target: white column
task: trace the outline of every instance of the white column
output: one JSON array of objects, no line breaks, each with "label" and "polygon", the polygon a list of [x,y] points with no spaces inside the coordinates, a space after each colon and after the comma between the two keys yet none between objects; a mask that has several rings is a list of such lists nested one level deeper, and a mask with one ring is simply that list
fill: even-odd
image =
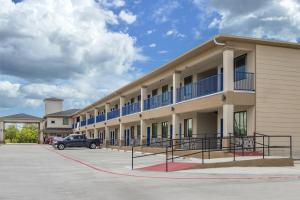
[{"label": "white column", "polygon": [[110,134],[109,131],[109,127],[107,126],[105,126],[105,140],[104,144],[107,146],[109,144],[110,136],[109,138]]},{"label": "white column", "polygon": [[180,86],[180,72],[176,71],[173,73],[173,104],[177,103],[176,102],[177,94],[177,88],[181,87]]},{"label": "white column", "polygon": [[223,106],[223,135],[224,137],[229,136],[229,133],[233,133],[234,131],[234,126],[233,128],[234,124],[233,120],[234,118],[234,105],[230,105],[226,104],[224,105]]},{"label": "white column", "polygon": [[85,114],[86,118],[86,127],[87,125],[87,121],[89,118],[89,113],[87,113]]},{"label": "white column", "polygon": [[173,128],[172,135],[173,133],[172,138],[174,139],[178,139],[179,137],[179,115],[175,113],[173,113],[172,116],[172,124]]},{"label": "white column", "polygon": [[120,116],[123,116],[122,108],[123,108],[125,102],[125,98],[126,97],[122,96],[120,98]]},{"label": "white column", "polygon": [[96,118],[98,114],[98,109],[96,107],[94,110],[94,120],[96,124]]},{"label": "white column", "polygon": [[3,143],[4,143],[4,135],[5,123],[4,122],[0,122],[0,144]]},{"label": "white column", "polygon": [[147,89],[144,85],[142,88],[141,86],[141,111],[144,111],[144,99],[146,98],[147,94]]},{"label": "white column", "polygon": [[224,91],[233,91],[234,89],[234,53],[233,49],[231,49],[226,48],[223,52],[223,83]]},{"label": "white column", "polygon": [[145,143],[147,139],[147,125],[145,120],[140,120],[141,134],[141,142],[140,140],[141,144],[141,145]]},{"label": "white column", "polygon": [[221,91],[222,82],[221,78],[222,70],[222,65],[220,65],[217,67],[218,79],[218,91]]},{"label": "white column", "polygon": [[111,104],[107,103],[105,105],[105,119],[108,120],[107,115],[110,110],[110,105]]},{"label": "white column", "polygon": [[119,127],[120,125],[119,130],[119,146],[123,146],[124,144],[124,140],[123,142],[124,136],[124,125],[125,124],[121,123],[120,123]]}]

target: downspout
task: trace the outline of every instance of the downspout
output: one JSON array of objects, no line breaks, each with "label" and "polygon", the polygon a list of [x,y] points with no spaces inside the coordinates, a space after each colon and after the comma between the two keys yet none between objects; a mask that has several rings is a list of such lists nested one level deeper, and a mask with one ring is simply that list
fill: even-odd
[{"label": "downspout", "polygon": [[225,43],[221,43],[216,41],[216,36],[215,38],[214,36],[213,41],[216,45],[223,46],[227,45]]}]

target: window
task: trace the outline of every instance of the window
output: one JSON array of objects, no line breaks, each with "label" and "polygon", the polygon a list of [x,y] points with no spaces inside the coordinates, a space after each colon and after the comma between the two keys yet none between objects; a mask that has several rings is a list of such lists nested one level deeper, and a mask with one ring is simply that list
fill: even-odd
[{"label": "window", "polygon": [[184,119],[184,137],[192,137],[193,127],[192,119],[191,118],[189,119]]},{"label": "window", "polygon": [[138,95],[137,99],[138,97],[138,102],[141,101],[141,95]]},{"label": "window", "polygon": [[184,96],[191,96],[192,94],[192,76],[187,76],[189,77],[184,78]]},{"label": "window", "polygon": [[152,138],[157,138],[158,134],[157,133],[158,130],[157,129],[158,125],[157,127],[157,123],[152,123]]},{"label": "window", "polygon": [[245,75],[246,69],[246,54],[239,56],[234,59],[234,67],[235,77],[235,81],[237,81],[241,80],[246,79],[246,73]]},{"label": "window", "polygon": [[130,100],[131,104],[134,103],[135,99],[133,98],[131,98],[131,102]]},{"label": "window", "polygon": [[155,89],[153,90],[152,91],[152,96],[156,96],[158,92],[158,91],[159,90]]},{"label": "window", "polygon": [[140,125],[137,125],[137,138],[141,138],[141,129]]},{"label": "window", "polygon": [[51,124],[55,124],[55,121],[53,120],[52,119]]},{"label": "window", "polygon": [[69,125],[69,118],[65,117],[64,119],[63,117],[63,125]]},{"label": "window", "polygon": [[168,136],[168,122],[162,122],[162,138],[167,138]]},{"label": "window", "polygon": [[162,100],[163,102],[168,101],[168,92],[167,94],[168,90],[168,85],[164,85],[163,87],[162,85]]},{"label": "window", "polygon": [[234,115],[234,134],[238,136],[242,136],[247,135],[247,112],[245,111],[241,111],[243,112],[235,112]]},{"label": "window", "polygon": [[134,127],[135,126],[131,126],[130,131],[131,135],[131,139],[134,139],[135,138]]}]

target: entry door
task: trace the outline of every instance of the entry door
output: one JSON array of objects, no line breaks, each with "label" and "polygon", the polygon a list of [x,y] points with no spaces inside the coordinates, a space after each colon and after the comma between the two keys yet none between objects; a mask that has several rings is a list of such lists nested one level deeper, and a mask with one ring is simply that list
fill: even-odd
[{"label": "entry door", "polygon": [[151,137],[151,128],[149,127],[147,127],[147,145],[149,146],[150,145]]}]

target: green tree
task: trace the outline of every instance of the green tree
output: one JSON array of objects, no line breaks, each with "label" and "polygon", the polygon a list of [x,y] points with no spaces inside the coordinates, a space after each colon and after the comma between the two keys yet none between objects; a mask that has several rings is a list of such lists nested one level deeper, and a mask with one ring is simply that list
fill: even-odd
[{"label": "green tree", "polygon": [[15,127],[17,126],[12,125],[10,126],[7,128],[6,127],[4,131],[5,133],[5,138],[7,142],[16,142],[16,137],[19,132],[19,130]]},{"label": "green tree", "polygon": [[19,138],[19,142],[26,143],[35,143],[37,142],[38,134],[38,130],[37,126],[31,124],[27,125],[23,126],[23,127],[20,132]]}]

